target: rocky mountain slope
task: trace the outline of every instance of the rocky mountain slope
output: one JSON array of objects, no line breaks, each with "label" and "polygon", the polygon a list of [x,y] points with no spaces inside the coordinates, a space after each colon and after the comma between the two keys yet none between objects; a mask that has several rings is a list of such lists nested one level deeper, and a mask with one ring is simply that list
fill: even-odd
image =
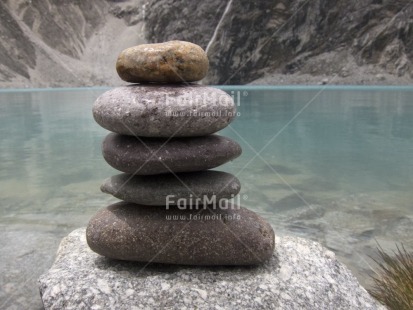
[{"label": "rocky mountain slope", "polygon": [[411,83],[413,76],[413,3],[408,0],[329,0],[225,1],[211,0],[202,2],[183,0],[84,0],[7,0],[0,2],[0,87],[35,87],[113,85],[121,84],[114,70],[114,63],[119,52],[126,47],[145,42],[158,42],[175,39],[192,41],[207,49],[212,68],[204,83],[219,84],[241,84],[253,82],[258,83],[309,83],[326,78],[333,83],[380,83],[384,84]]},{"label": "rocky mountain slope", "polygon": [[142,7],[140,1],[110,1],[90,0],[86,1],[74,0],[9,0],[0,2],[0,82],[0,86],[7,87],[44,87],[106,85],[121,83],[114,71],[114,63],[119,52],[127,47],[144,42],[140,11],[137,10]]}]

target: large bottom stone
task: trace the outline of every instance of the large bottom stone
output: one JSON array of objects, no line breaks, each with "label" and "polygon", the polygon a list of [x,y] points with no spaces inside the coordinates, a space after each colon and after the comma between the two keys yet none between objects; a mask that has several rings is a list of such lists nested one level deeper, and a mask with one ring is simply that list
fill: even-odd
[{"label": "large bottom stone", "polygon": [[78,229],[65,238],[60,245],[56,260],[50,270],[39,279],[40,292],[45,310],[58,309],[108,309],[127,310],[150,309],[299,309],[307,310],[320,309],[332,310],[386,309],[374,300],[360,285],[347,268],[336,259],[334,254],[315,242],[293,237],[275,238],[276,247],[271,259],[264,264],[257,267],[193,267],[125,262],[107,259],[92,252],[86,244],[85,229]]},{"label": "large bottom stone", "polygon": [[197,205],[225,203],[225,200],[233,198],[238,194],[241,188],[239,180],[231,174],[218,171],[200,171],[198,172],[172,174],[168,174],[141,176],[135,176],[128,174],[122,174],[106,179],[101,188],[102,191],[112,195],[122,200],[139,204],[158,206],[162,206],[177,205],[183,207],[191,205]]},{"label": "large bottom stone", "polygon": [[119,202],[99,211],[90,221],[87,228],[87,240],[91,249],[97,253],[110,258],[133,261],[191,265],[253,265],[260,264],[271,257],[274,247],[274,233],[270,225],[255,213],[244,208],[229,204],[225,204],[226,209],[207,207],[207,209],[193,210],[181,210],[175,207],[170,208],[139,205],[125,202]]}]

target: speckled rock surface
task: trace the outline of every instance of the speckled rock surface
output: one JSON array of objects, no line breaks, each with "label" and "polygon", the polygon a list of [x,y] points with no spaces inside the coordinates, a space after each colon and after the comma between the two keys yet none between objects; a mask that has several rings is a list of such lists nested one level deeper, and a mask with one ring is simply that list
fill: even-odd
[{"label": "speckled rock surface", "polygon": [[169,42],[150,44],[144,44],[128,48],[121,52],[116,63],[116,68],[119,75],[124,81],[135,83],[148,82],[166,83],[189,82],[198,81],[202,79],[206,76],[209,65],[207,55],[201,47],[193,43],[182,41],[169,41]]},{"label": "speckled rock surface", "polygon": [[79,310],[94,309],[116,309],[120,310],[157,309],[304,309],[312,310],[317,309],[345,310],[374,309],[385,310],[360,285],[347,268],[336,260],[335,255],[317,243],[298,238],[286,237],[275,239],[276,246],[272,258],[266,263],[258,267],[187,267],[172,265],[146,264],[120,261],[107,259],[92,252],[86,244],[85,229],[81,228],[73,232],[61,242],[56,260],[50,270],[39,278],[39,287],[45,309],[75,309]]},{"label": "speckled rock surface", "polygon": [[161,85],[148,84],[144,85],[132,85],[115,88],[104,93],[96,100],[93,106],[93,115],[96,122],[105,129],[121,134],[146,137],[180,137],[201,136],[214,133],[226,127],[236,115],[236,108],[232,97],[223,91],[215,88],[198,85]]},{"label": "speckled rock surface", "polygon": [[241,184],[237,178],[231,174],[218,171],[201,171],[197,172],[175,174],[166,174],[146,176],[135,176],[128,174],[122,174],[106,179],[101,187],[102,191],[122,200],[139,204],[158,206],[175,205],[184,206],[197,203],[198,205],[216,203],[224,199],[230,199],[235,197],[239,192],[241,188]]},{"label": "speckled rock surface", "polygon": [[102,149],[103,155],[108,164],[120,171],[137,175],[146,175],[176,172],[186,172],[197,171],[215,168],[239,156],[242,151],[238,143],[228,138],[217,135],[212,135],[200,137],[167,139],[148,139],[122,135],[112,133],[107,136],[103,142]]},{"label": "speckled rock surface", "polygon": [[92,250],[106,257],[132,261],[192,265],[250,265],[259,264],[270,258],[274,248],[274,233],[270,225],[262,218],[252,211],[236,206],[229,202],[213,207],[194,209],[188,208],[181,210],[176,207],[149,206],[120,202],[98,211],[89,222],[87,229],[87,241]]}]

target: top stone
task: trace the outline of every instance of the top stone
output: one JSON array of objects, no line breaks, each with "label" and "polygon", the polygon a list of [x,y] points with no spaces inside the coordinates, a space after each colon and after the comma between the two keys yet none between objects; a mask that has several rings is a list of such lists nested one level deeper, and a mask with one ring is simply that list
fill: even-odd
[{"label": "top stone", "polygon": [[204,78],[207,73],[209,65],[207,55],[201,47],[193,43],[182,41],[168,41],[170,42],[151,44],[144,44],[129,48],[122,51],[117,60],[116,67],[118,74],[122,80],[133,83],[146,83],[150,82],[157,83],[170,83],[191,82],[198,81]]}]

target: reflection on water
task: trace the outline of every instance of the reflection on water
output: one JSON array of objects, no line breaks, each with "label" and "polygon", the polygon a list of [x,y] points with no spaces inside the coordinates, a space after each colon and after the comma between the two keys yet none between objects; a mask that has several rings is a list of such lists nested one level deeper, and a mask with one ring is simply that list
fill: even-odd
[{"label": "reflection on water", "polygon": [[[277,234],[291,234],[316,240],[336,252],[339,258],[349,266],[365,285],[372,261],[367,257],[374,254],[377,239],[385,248],[394,248],[394,241],[404,242],[407,248],[413,249],[413,194],[411,190],[413,183],[413,113],[412,90],[389,90],[313,89],[272,89],[234,88],[235,92],[240,91],[240,117],[221,133],[238,141],[243,146],[243,156],[219,169],[236,174],[242,183],[241,201],[246,206],[265,216],[272,224]],[[0,234],[0,259],[3,263],[0,278],[0,308],[22,308],[31,302],[31,308],[41,307],[35,279],[50,266],[60,239],[72,230],[85,225],[95,211],[116,200],[98,190],[103,179],[117,173],[105,163],[100,153],[100,144],[106,132],[92,120],[91,105],[103,89],[84,89],[79,90],[7,92],[0,93]]]}]

